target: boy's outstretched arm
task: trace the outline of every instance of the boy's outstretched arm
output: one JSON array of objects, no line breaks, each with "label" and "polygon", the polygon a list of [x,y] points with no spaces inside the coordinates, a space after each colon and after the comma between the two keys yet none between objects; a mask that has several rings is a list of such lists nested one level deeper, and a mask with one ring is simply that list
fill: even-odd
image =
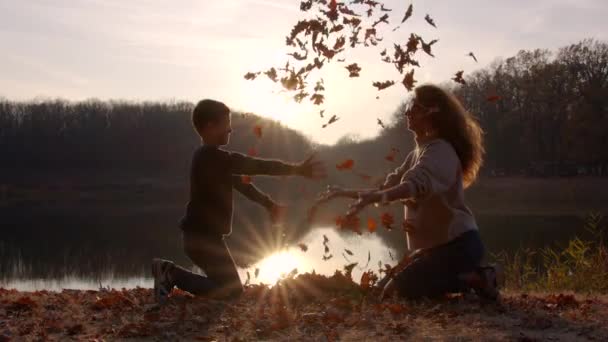
[{"label": "boy's outstretched arm", "polygon": [[233,152],[230,155],[231,170],[233,174],[250,175],[297,175],[309,178],[317,179],[326,177],[326,172],[322,163],[315,159],[314,155],[299,163],[295,164],[288,163],[278,160],[256,158]]}]

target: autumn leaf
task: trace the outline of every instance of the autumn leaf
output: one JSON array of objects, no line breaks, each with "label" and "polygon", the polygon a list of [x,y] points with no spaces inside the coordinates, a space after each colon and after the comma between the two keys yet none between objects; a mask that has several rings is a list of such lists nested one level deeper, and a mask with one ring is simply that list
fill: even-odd
[{"label": "autumn leaf", "polygon": [[385,156],[385,158],[387,161],[394,162],[396,156],[399,151],[399,150],[393,147],[387,156]]},{"label": "autumn leaf", "polygon": [[318,94],[313,94],[310,98],[311,101],[316,105],[321,105],[324,101],[324,95],[322,94],[320,94],[316,93]]},{"label": "autumn leaf", "polygon": [[477,58],[476,57],[473,52],[470,52],[466,55],[469,56],[476,62],[478,62]]},{"label": "autumn leaf", "polygon": [[390,23],[388,21],[389,16],[388,14],[384,14],[384,15],[380,17],[377,21],[373,23],[372,27],[376,27],[377,25],[381,23],[386,23],[386,24]]},{"label": "autumn leaf", "polygon": [[395,84],[396,83],[392,80],[389,80],[385,81],[381,81],[383,82],[377,81],[379,82],[373,82],[373,86],[377,88],[378,90],[379,91],[387,88]]},{"label": "autumn leaf", "polygon": [[353,168],[354,164],[354,160],[350,159],[347,159],[336,165],[336,169],[340,171],[349,170],[350,170]]},{"label": "autumn leaf", "polygon": [[324,254],[325,254],[329,253],[330,249],[329,251],[329,246],[325,245],[324,248]]},{"label": "autumn leaf", "polygon": [[324,114],[325,110],[321,110],[320,113],[319,112],[321,118],[324,118]]},{"label": "autumn leaf", "polygon": [[432,54],[431,49],[432,45],[438,42],[438,40],[437,39],[431,40],[428,44],[424,42],[424,40],[423,39],[419,37],[423,51],[432,57],[436,57]]},{"label": "autumn leaf", "polygon": [[308,246],[307,245],[303,243],[299,243],[297,246],[300,248],[302,252],[307,252],[308,248]]},{"label": "autumn leaf", "polygon": [[361,70],[361,69],[356,62],[345,67],[349,72],[349,77],[358,77],[360,76],[359,73]]},{"label": "autumn leaf", "polygon": [[241,182],[244,184],[251,184],[252,180],[251,176],[246,175],[242,175],[241,178]]},{"label": "autumn leaf", "polygon": [[255,73],[251,72],[249,72],[245,74],[244,77],[247,80],[253,80],[261,73],[259,72]]},{"label": "autumn leaf", "polygon": [[258,152],[256,148],[252,147],[253,148],[249,148],[247,154],[250,156],[254,157],[258,156]]},{"label": "autumn leaf", "polygon": [[322,257],[323,261],[326,261],[332,258],[334,256],[331,254],[327,255],[325,255]]},{"label": "autumn leaf", "polygon": [[343,48],[346,42],[346,38],[344,36],[340,36],[336,41],[333,48],[335,50],[339,50]]},{"label": "autumn leaf", "polygon": [[345,249],[345,251],[348,255],[353,256],[353,252],[347,249]]},{"label": "autumn leaf", "polygon": [[262,129],[261,125],[255,125],[253,129],[254,134],[259,140],[262,136]]},{"label": "autumn leaf", "polygon": [[490,102],[495,103],[500,100],[502,99],[502,97],[498,95],[491,95],[487,97],[487,101]]},{"label": "autumn leaf", "polygon": [[452,80],[463,85],[466,85],[466,82],[463,77],[463,72],[465,72],[461,70],[461,71],[456,72],[455,77],[452,78]]},{"label": "autumn leaf", "polygon": [[367,222],[367,226],[368,230],[370,233],[374,233],[377,229],[377,225],[375,220],[372,218],[368,218]]},{"label": "autumn leaf", "polygon": [[336,225],[341,229],[345,229],[350,230],[360,235],[362,235],[362,233],[359,227],[360,225],[360,221],[358,217],[353,215],[349,216],[345,216],[347,217],[339,216],[336,219]]},{"label": "autumn leaf", "polygon": [[412,16],[413,12],[413,5],[411,2],[407,9],[401,22],[402,23],[403,23]]},{"label": "autumn leaf", "polygon": [[337,115],[333,115],[329,120],[327,123],[322,125],[322,128],[325,128],[330,125],[334,123],[339,120],[339,117],[335,116]]},{"label": "autumn leaf", "polygon": [[306,12],[307,11],[311,9],[313,2],[313,0],[308,0],[306,1],[302,1],[300,4],[300,11]]},{"label": "autumn leaf", "polygon": [[414,78],[414,73],[415,69],[411,69],[411,71],[405,74],[405,76],[402,82],[402,83],[408,91],[414,90],[413,89],[416,82],[416,81]]},{"label": "autumn leaf", "polygon": [[434,21],[430,16],[429,14],[426,14],[425,18],[424,18],[427,23],[428,23],[432,26],[436,28],[437,28],[437,27]]},{"label": "autumn leaf", "polygon": [[377,119],[377,123],[380,127],[384,129],[386,128],[383,122],[378,118]]},{"label": "autumn leaf", "polygon": [[323,236],[323,244],[326,245],[329,241],[329,240],[325,234]]},{"label": "autumn leaf", "polygon": [[263,73],[267,76],[274,82],[277,82],[278,80],[277,72],[275,68],[274,67],[265,72]]},{"label": "autumn leaf", "polygon": [[392,230],[393,228],[394,220],[393,216],[389,213],[388,212],[384,212],[381,216],[381,221],[383,226],[388,230]]}]

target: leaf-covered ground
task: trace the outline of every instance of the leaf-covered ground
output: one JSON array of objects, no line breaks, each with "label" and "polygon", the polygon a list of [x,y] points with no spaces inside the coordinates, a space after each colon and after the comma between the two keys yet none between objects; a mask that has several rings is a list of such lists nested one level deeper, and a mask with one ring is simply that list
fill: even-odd
[{"label": "leaf-covered ground", "polygon": [[497,341],[504,340],[532,341],[539,340],[608,340],[608,301],[604,298],[566,294],[540,294],[506,293],[498,303],[482,303],[473,295],[451,295],[439,300],[411,302],[394,298],[381,303],[347,278],[338,274],[332,277],[305,274],[293,279],[287,279],[272,288],[259,285],[248,286],[244,295],[238,299],[223,301],[194,296],[175,289],[164,306],[154,304],[152,289],[82,291],[76,290],[25,292],[0,289],[0,341],[50,341],[79,340],[97,341],[122,340],[184,340],[215,341],[280,340],[331,341],[365,340],[374,341],[419,340]]}]

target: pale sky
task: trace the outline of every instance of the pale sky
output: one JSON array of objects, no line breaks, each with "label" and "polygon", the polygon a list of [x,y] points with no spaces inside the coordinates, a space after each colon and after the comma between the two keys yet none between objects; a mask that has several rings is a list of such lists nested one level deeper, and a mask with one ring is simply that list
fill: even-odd
[{"label": "pale sky", "polygon": [[[275,118],[322,143],[332,143],[345,134],[355,134],[363,138],[373,137],[380,130],[375,118],[387,119],[408,94],[400,83],[379,93],[371,85],[372,81],[400,78],[391,66],[381,63],[376,55],[382,48],[368,50],[361,48],[349,55],[348,60],[359,64],[363,68],[360,79],[349,79],[343,64],[334,63],[320,74],[326,82],[326,114],[337,114],[341,120],[322,130],[318,107],[307,104],[295,104],[275,85],[266,79],[247,81],[243,78],[244,73],[285,65],[285,37],[302,14],[299,10],[300,1],[284,0],[47,0],[0,0],[0,96],[13,100],[28,100],[36,98],[153,100],[185,100],[193,102],[203,98],[214,98],[225,102],[229,107]],[[419,82],[442,82],[450,78],[456,70],[464,70],[465,74],[488,65],[498,57],[510,57],[522,49],[546,48],[553,49],[587,38],[606,40],[608,36],[608,0],[511,0],[507,1],[467,0],[454,1],[438,0],[414,1],[414,16],[396,32],[388,34],[402,16],[410,0],[390,0],[384,2],[392,10],[392,20],[383,43],[404,43],[412,31],[428,39],[440,39],[433,47],[436,58],[419,58],[423,68],[415,70]],[[433,29],[423,19],[428,12],[439,26]],[[464,55],[470,51],[476,54],[479,64]]]}]

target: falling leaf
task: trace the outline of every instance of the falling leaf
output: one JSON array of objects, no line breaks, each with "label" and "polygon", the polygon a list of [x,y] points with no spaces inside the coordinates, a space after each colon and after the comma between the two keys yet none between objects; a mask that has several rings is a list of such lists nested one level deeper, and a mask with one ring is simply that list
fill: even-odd
[{"label": "falling leaf", "polygon": [[392,259],[390,260],[394,260],[394,258],[390,250],[389,251],[389,257]]},{"label": "falling leaf", "polygon": [[491,95],[487,97],[487,101],[490,102],[495,103],[500,100],[502,99],[502,97],[498,95]]},{"label": "falling leaf", "polygon": [[360,235],[362,235],[362,233],[359,227],[360,225],[360,221],[358,217],[354,215],[344,217],[339,215],[336,219],[336,226],[337,226],[341,229],[345,229],[350,230]]},{"label": "falling leaf", "polygon": [[479,62],[478,61],[476,57],[473,52],[470,52],[466,55],[472,57],[475,62]]},{"label": "falling leaf", "polygon": [[353,168],[354,164],[354,160],[350,159],[348,159],[336,165],[336,169],[342,171],[346,170],[350,170]]},{"label": "falling leaf", "polygon": [[324,253],[326,254],[330,252],[328,251],[330,251],[328,246],[326,244],[324,247]]},{"label": "falling leaf", "polygon": [[378,25],[380,23],[384,23],[389,24],[388,20],[389,16],[388,14],[384,14],[384,15],[380,17],[377,21],[372,24],[372,27],[374,27]]},{"label": "falling leaf", "polygon": [[277,82],[278,80],[277,72],[275,68],[274,67],[265,72],[263,73],[267,76],[274,82]]},{"label": "falling leaf", "polygon": [[347,249],[345,249],[345,251],[348,255],[353,256],[353,252]]},{"label": "falling leaf", "polygon": [[411,71],[407,73],[406,74],[402,82],[402,83],[408,91],[409,91],[413,90],[415,82],[417,81],[414,79],[414,69],[411,69]]},{"label": "falling leaf", "polygon": [[396,156],[399,151],[399,150],[393,147],[387,156],[385,156],[385,158],[387,161],[394,162]]},{"label": "falling leaf", "polygon": [[249,72],[245,74],[244,77],[247,80],[253,80],[260,74],[259,72],[255,73],[251,72]]},{"label": "falling leaf", "polygon": [[330,125],[334,123],[339,120],[339,119],[340,118],[335,115],[333,115],[326,124],[323,124],[322,128],[325,128]]},{"label": "falling leaf", "polygon": [[373,86],[377,88],[379,91],[387,88],[395,84],[396,83],[392,80],[388,80],[386,81],[381,81],[383,82],[377,81],[378,82],[373,82]]},{"label": "falling leaf", "polygon": [[361,69],[356,62],[345,67],[349,72],[349,77],[358,77],[360,76],[359,73],[361,70]]},{"label": "falling leaf", "polygon": [[403,23],[412,16],[413,12],[413,4],[410,3],[401,22],[402,23]]},{"label": "falling leaf", "polygon": [[384,212],[381,216],[381,221],[383,226],[388,230],[392,230],[393,228],[394,220],[393,216],[389,213],[388,212]]},{"label": "falling leaf", "polygon": [[255,125],[253,129],[254,134],[259,140],[262,136],[262,127],[259,125]]},{"label": "falling leaf", "polygon": [[326,235],[323,235],[323,244],[327,244],[329,241],[329,240]]},{"label": "falling leaf", "polygon": [[383,122],[378,118],[377,119],[377,124],[383,128],[384,129],[386,128]]},{"label": "falling leaf", "polygon": [[320,113],[320,117],[323,118],[324,116],[324,114],[325,110],[321,110]]},{"label": "falling leaf", "polygon": [[308,246],[307,245],[303,243],[299,243],[297,246],[300,248],[302,252],[307,252],[308,248]]},{"label": "falling leaf", "polygon": [[318,94],[313,94],[310,98],[311,101],[316,105],[321,105],[324,101],[324,95],[322,94],[320,94],[316,93]]},{"label": "falling leaf", "polygon": [[370,233],[374,233],[377,229],[377,225],[375,220],[372,218],[368,218],[367,222],[367,226],[368,230]]},{"label": "falling leaf", "polygon": [[432,57],[436,57],[432,54],[431,49],[432,45],[438,42],[438,40],[437,39],[431,40],[428,44],[424,42],[425,41],[421,38],[419,38],[423,51]]},{"label": "falling leaf", "polygon": [[256,268],[254,272],[255,279],[256,278],[259,276],[259,270],[260,272],[259,268]]},{"label": "falling leaf", "polygon": [[424,19],[432,26],[436,28],[437,28],[437,27],[433,19],[431,18],[429,14],[427,14]]},{"label": "falling leaf", "polygon": [[334,256],[331,254],[327,255],[325,255],[321,258],[325,261],[326,261],[332,258]]},{"label": "falling leaf", "polygon": [[248,155],[253,157],[258,156],[258,152],[256,148],[252,147],[253,148],[249,148],[247,153]]},{"label": "falling leaf", "polygon": [[241,182],[244,184],[251,184],[252,180],[251,176],[246,175],[242,175],[241,178]]},{"label": "falling leaf", "polygon": [[455,77],[452,78],[452,80],[463,85],[466,85],[466,82],[463,77],[463,72],[465,72],[461,70],[461,71],[456,72]]}]

